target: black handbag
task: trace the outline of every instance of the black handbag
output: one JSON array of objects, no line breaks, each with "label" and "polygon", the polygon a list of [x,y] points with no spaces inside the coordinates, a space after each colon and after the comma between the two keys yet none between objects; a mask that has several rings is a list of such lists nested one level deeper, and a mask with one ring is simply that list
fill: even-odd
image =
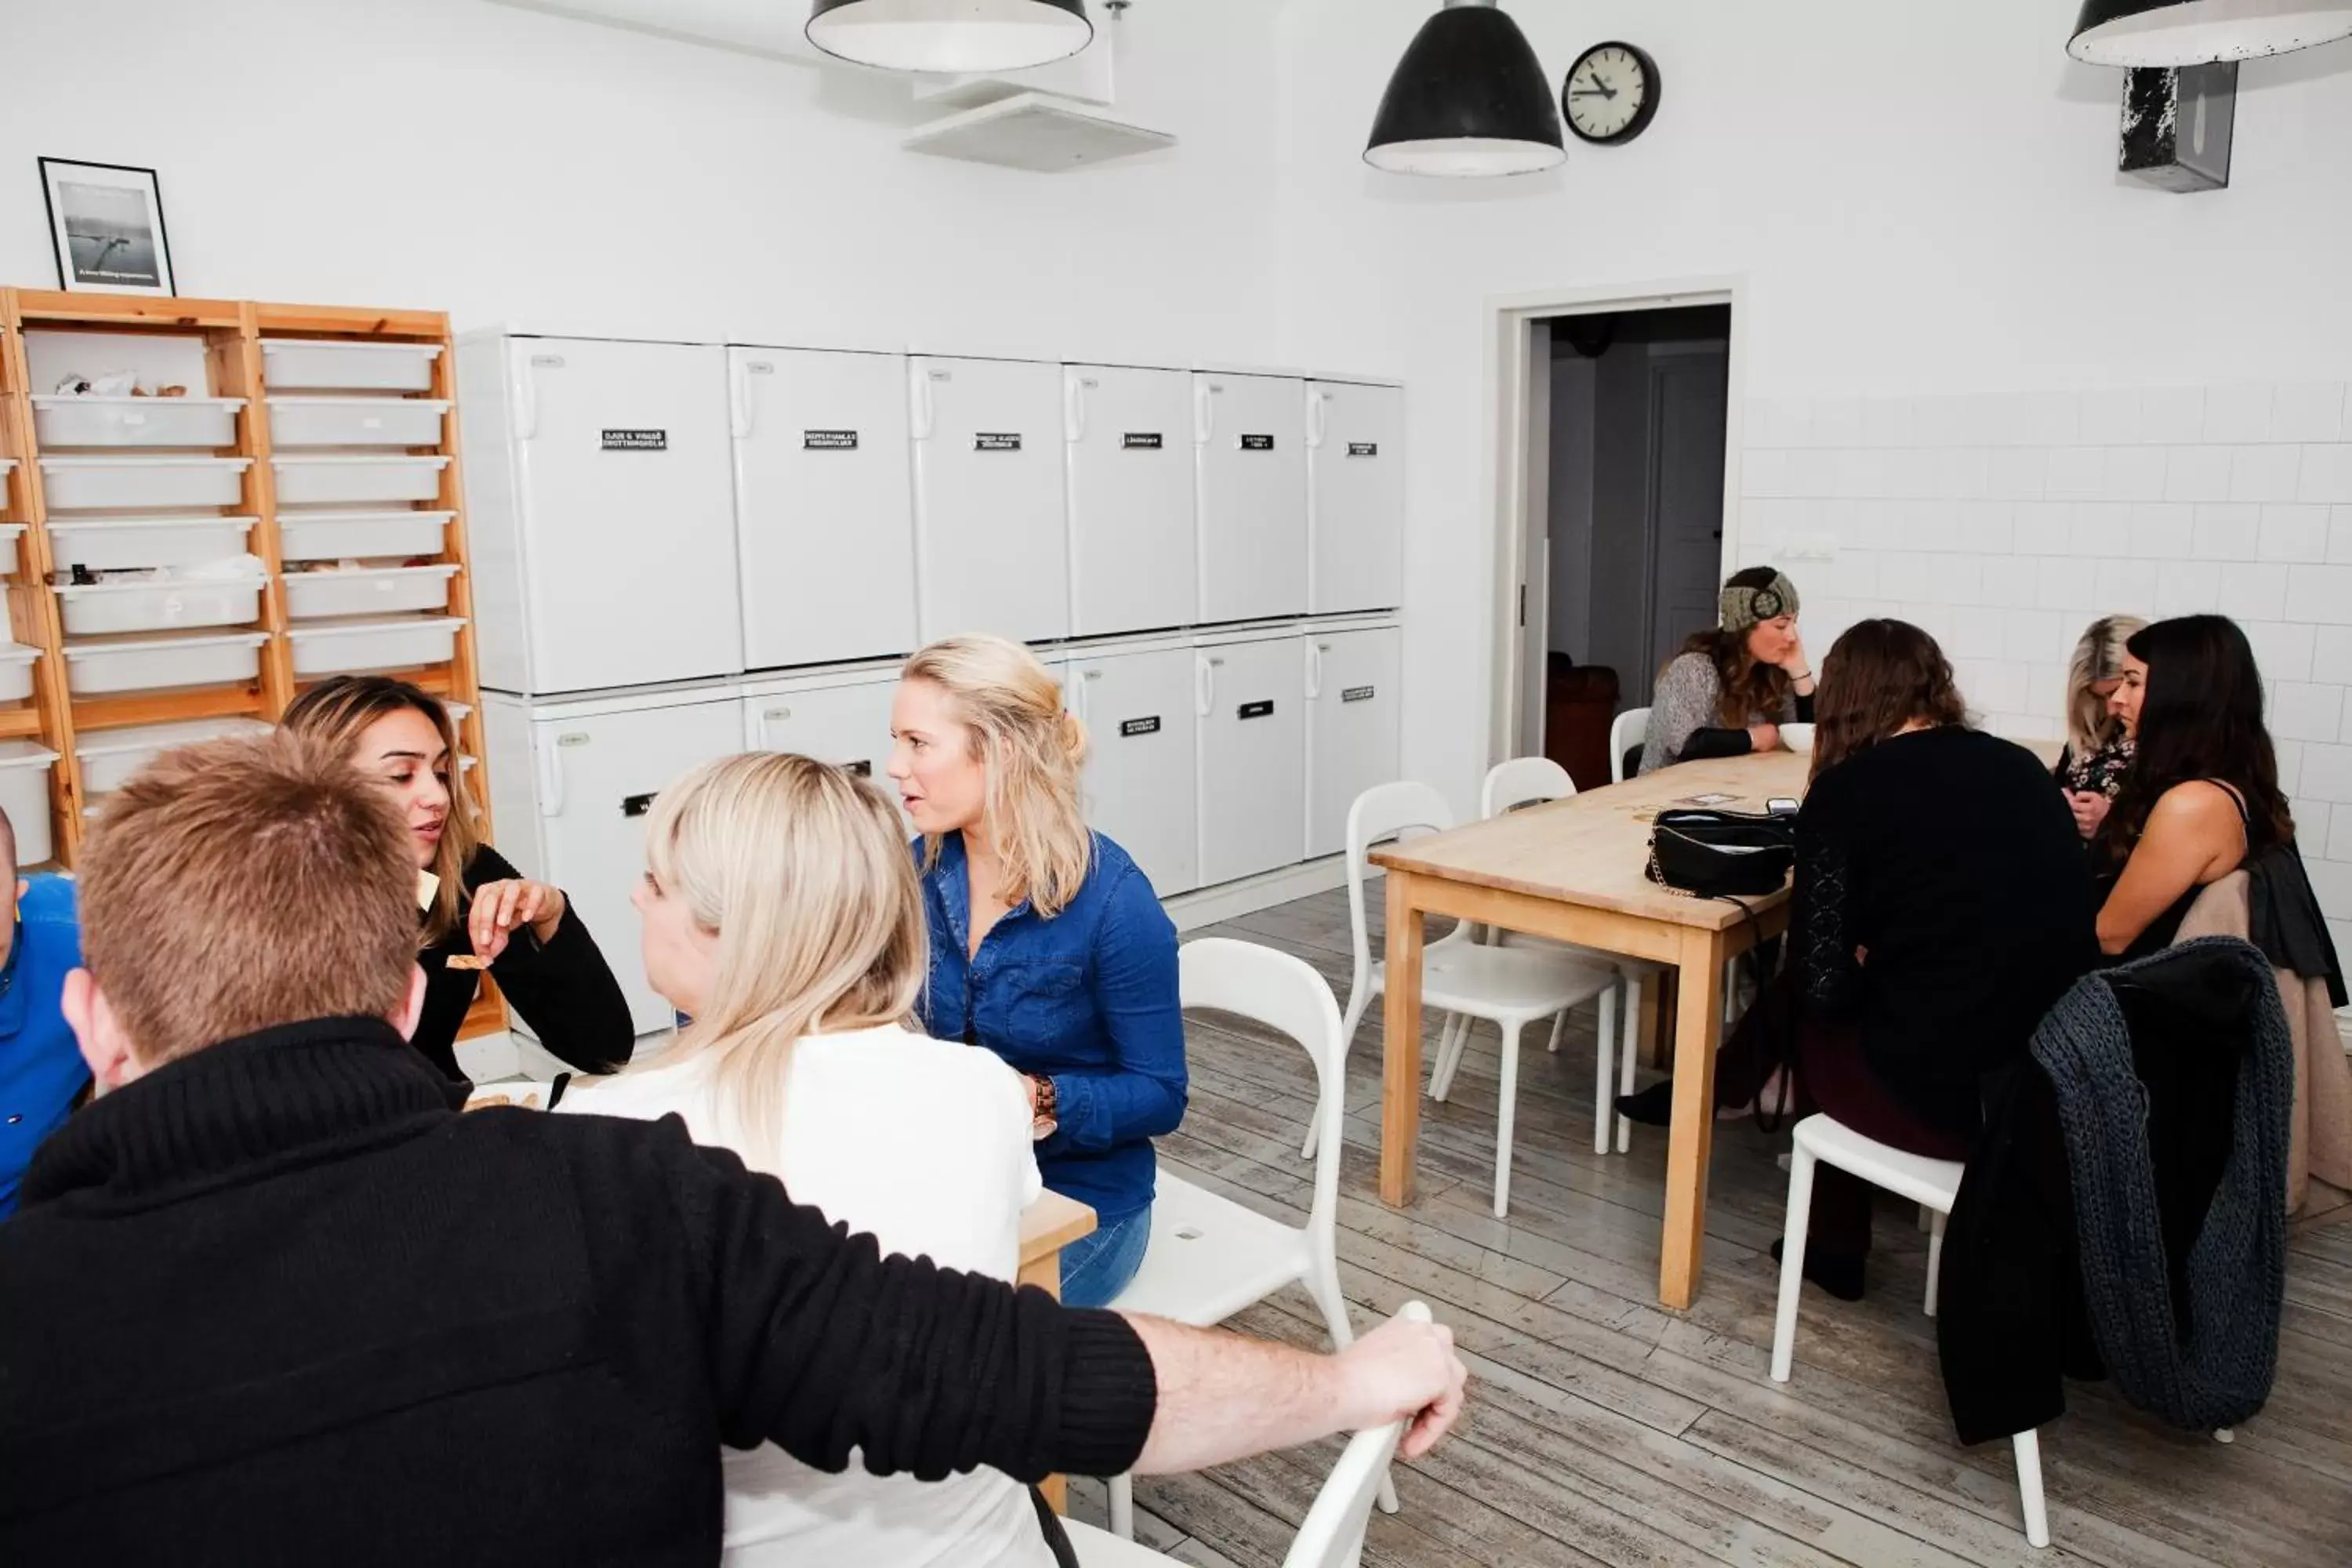
[{"label": "black handbag", "polygon": [[1674,891],[1702,898],[1756,897],[1779,891],[1793,867],[1795,854],[1793,817],[1696,808],[1662,810],[1654,823],[1646,873],[1650,879]]}]

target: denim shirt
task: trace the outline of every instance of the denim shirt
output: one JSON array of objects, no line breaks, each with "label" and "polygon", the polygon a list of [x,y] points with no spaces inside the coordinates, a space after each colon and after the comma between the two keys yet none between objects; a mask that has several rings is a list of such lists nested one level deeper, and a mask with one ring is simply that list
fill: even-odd
[{"label": "denim shirt", "polygon": [[[961,834],[950,834],[942,841],[938,864],[923,877],[930,959],[919,1016],[933,1037],[985,1046],[1021,1073],[1052,1079],[1056,1096],[1057,1131],[1035,1147],[1036,1163],[1046,1187],[1092,1205],[1106,1223],[1150,1205],[1154,1192],[1155,1161],[1150,1139],[1175,1129],[1187,1105],[1187,1083],[1175,931],[1145,876],[1116,843],[1097,833],[1093,865],[1076,896],[1053,919],[1042,918],[1025,899],[999,919],[970,959],[970,878]],[[920,867],[924,844],[918,838],[913,851]]]},{"label": "denim shirt", "polygon": [[20,1178],[41,1141],[63,1122],[89,1076],[74,1037],[61,1016],[60,1000],[65,975],[81,963],[74,882],[58,875],[34,875],[17,908],[15,942],[0,977],[0,1219],[15,1211]]}]

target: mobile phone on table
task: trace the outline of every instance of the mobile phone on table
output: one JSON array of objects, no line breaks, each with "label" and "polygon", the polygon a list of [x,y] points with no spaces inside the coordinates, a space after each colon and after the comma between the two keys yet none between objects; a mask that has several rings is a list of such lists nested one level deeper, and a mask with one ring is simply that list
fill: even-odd
[{"label": "mobile phone on table", "polygon": [[1800,811],[1800,801],[1791,797],[1776,797],[1767,800],[1767,809],[1769,814],[1776,816],[1794,816]]}]

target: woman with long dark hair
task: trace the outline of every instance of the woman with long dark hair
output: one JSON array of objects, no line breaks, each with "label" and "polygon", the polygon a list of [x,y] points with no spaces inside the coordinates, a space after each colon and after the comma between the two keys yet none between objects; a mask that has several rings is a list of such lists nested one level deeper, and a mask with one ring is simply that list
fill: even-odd
[{"label": "woman with long dark hair", "polygon": [[[2095,960],[2090,877],[2072,816],[2039,759],[2020,746],[1971,729],[1948,662],[1929,634],[1900,620],[1860,622],[1839,638],[1824,662],[1811,785],[1799,816],[1790,963],[1740,1023],[1717,1058],[1717,1105],[1801,1115],[1822,1110],[1861,1133],[1927,1158],[1964,1159],[1980,1119],[1980,1078],[2021,1055],[2039,1016]],[[1816,1177],[1805,1274],[1837,1296],[1859,1297],[1870,1237],[1867,1184],[1823,1166]],[[1658,1125],[1670,1119],[1671,1088],[1661,1084],[1619,1101],[1624,1114]]]},{"label": "woman with long dark hair", "polygon": [[1780,750],[1780,724],[1812,720],[1814,679],[1797,626],[1799,598],[1792,582],[1771,566],[1743,569],[1727,579],[1718,596],[1718,626],[1694,634],[1661,673],[1654,689],[1647,734],[1638,771],[1645,774],[1683,761]]}]

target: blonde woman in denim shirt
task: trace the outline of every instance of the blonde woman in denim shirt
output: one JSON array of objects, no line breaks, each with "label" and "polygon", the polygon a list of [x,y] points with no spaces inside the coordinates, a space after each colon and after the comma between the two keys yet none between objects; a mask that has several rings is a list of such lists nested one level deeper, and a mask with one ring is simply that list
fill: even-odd
[{"label": "blonde woman in denim shirt", "polygon": [[929,1035],[989,1048],[1020,1073],[1031,1101],[1037,1164],[1046,1187],[1094,1207],[1098,1228],[1062,1253],[1063,1300],[1073,1306],[1107,1305],[1135,1277],[1149,1240],[1156,1163],[1150,1140],[1177,1127],[1188,1098],[1175,933],[1146,877],[1117,844],[1086,827],[1077,784],[1087,744],[1082,726],[1063,710],[1060,687],[1025,647],[999,637],[971,635],[933,643],[908,661],[893,703],[891,777],[918,831],[930,963],[919,1013]]}]

